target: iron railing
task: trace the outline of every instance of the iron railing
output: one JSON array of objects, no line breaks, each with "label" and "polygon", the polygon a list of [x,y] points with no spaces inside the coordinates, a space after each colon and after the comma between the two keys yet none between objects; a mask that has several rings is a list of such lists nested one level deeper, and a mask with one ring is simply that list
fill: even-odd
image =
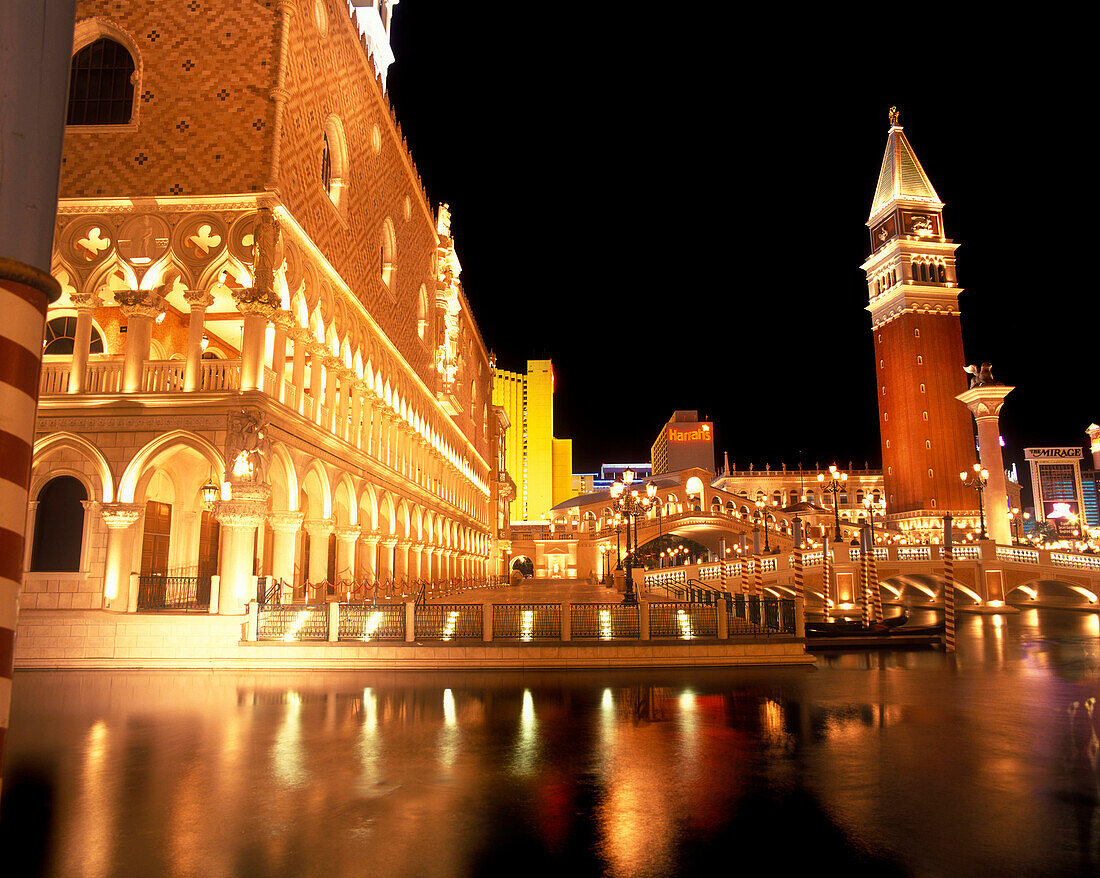
[{"label": "iron railing", "polygon": [[795,632],[795,601],[791,599],[763,599],[752,596],[735,595],[726,604],[728,636],[763,636],[786,635],[793,636]]},{"label": "iron railing", "polygon": [[414,630],[416,639],[449,641],[458,640],[483,640],[483,608],[481,604],[420,604],[415,607]]},{"label": "iron railing", "polygon": [[717,614],[714,606],[706,604],[670,602],[655,602],[650,604],[649,613],[650,637],[655,638],[673,638],[687,640],[699,638],[717,638]]},{"label": "iron railing", "polygon": [[338,640],[377,641],[404,641],[406,614],[404,604],[374,606],[341,604],[339,608],[339,617]]},{"label": "iron railing", "polygon": [[205,611],[209,610],[211,580],[209,576],[197,577],[141,576],[139,581],[137,609],[141,610],[166,611]]},{"label": "iron railing", "polygon": [[638,639],[640,635],[640,619],[638,605],[625,605],[618,603],[577,603],[571,605],[570,612],[571,638],[575,640],[600,640],[607,641],[625,639]]},{"label": "iron railing", "polygon": [[497,604],[493,605],[492,628],[493,640],[518,640],[526,642],[534,640],[561,640],[561,615],[562,605],[558,603],[526,603],[522,604]]},{"label": "iron railing", "polygon": [[324,606],[298,606],[277,606],[258,609],[257,640],[291,641],[328,640],[328,609]]}]

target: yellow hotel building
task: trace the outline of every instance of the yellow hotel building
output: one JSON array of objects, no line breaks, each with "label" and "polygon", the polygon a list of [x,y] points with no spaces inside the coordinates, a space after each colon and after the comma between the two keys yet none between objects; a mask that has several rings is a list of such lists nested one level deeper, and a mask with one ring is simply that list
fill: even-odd
[{"label": "yellow hotel building", "polygon": [[497,369],[494,373],[493,405],[502,407],[509,421],[506,436],[506,470],[515,477],[517,488],[516,501],[513,505],[514,521],[538,520],[554,506],[576,494],[572,488],[572,439],[556,439],[553,434],[553,411],[554,377],[551,359],[541,360],[528,360],[526,374]]}]

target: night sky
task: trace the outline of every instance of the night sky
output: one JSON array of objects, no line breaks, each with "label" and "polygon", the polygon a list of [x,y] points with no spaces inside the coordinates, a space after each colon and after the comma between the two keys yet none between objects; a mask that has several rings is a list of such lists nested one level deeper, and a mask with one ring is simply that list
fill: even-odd
[{"label": "night sky", "polygon": [[914,19],[875,35],[864,22],[841,39],[842,24],[832,19],[766,27],[708,16],[701,4],[459,4],[406,0],[396,9],[389,91],[431,200],[450,202],[463,283],[482,333],[502,368],[522,371],[528,358],[554,359],[556,435],[574,440],[574,471],[592,471],[603,461],[648,460],[651,440],[674,409],[697,409],[715,422],[718,462],[724,449],[736,466],[880,462],[873,350],[862,262],[870,250],[866,222],[887,136],[887,108],[897,105],[907,135],[945,205],[945,233],[957,242],[966,362],[992,361],[997,379],[1017,386],[1001,413],[1007,463],[1023,463],[1023,446],[1085,443],[1084,427],[1100,417],[1092,373],[1097,254],[1085,244],[1083,204],[1097,184],[1085,84],[1095,81],[1082,46],[1044,39],[1042,22],[993,19],[965,30],[914,31]]}]

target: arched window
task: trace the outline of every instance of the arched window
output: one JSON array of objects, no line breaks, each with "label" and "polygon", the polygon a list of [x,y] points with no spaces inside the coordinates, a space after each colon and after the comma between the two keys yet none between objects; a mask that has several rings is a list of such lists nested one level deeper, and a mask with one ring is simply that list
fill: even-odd
[{"label": "arched window", "polygon": [[101,37],[80,49],[72,58],[66,125],[108,125],[125,124],[131,121],[134,105],[134,82],[135,66],[133,57],[124,45],[105,37]]},{"label": "arched window", "polygon": [[[76,317],[55,317],[46,323],[44,355],[72,355],[74,350],[76,323]],[[102,338],[94,326],[91,329],[90,353],[103,353],[104,347]]]},{"label": "arched window", "polygon": [[383,223],[381,232],[380,253],[380,270],[382,282],[392,293],[395,289],[396,259],[396,237],[392,221],[387,217]]},{"label": "arched window", "polygon": [[350,179],[349,168],[349,155],[341,121],[336,115],[330,115],[325,121],[322,136],[321,169],[321,184],[333,204],[342,211],[345,205],[344,191]]},{"label": "arched window", "polygon": [[39,493],[35,519],[34,539],[30,569],[34,571],[67,572],[79,572],[84,520],[84,509],[81,501],[87,500],[87,492],[79,480],[70,476],[60,476],[48,482]]},{"label": "arched window", "polygon": [[862,505],[864,502],[864,493],[862,489],[858,489],[856,493],[856,501],[857,505]]},{"label": "arched window", "polygon": [[790,490],[790,505],[794,505],[799,502],[799,495],[797,490]]},{"label": "arched window", "polygon": [[946,283],[946,273],[944,264],[939,264],[937,268],[938,280],[941,283]]},{"label": "arched window", "polygon": [[421,285],[418,296],[417,317],[417,329],[419,337],[423,340],[427,341],[428,312],[428,304],[426,287]]}]

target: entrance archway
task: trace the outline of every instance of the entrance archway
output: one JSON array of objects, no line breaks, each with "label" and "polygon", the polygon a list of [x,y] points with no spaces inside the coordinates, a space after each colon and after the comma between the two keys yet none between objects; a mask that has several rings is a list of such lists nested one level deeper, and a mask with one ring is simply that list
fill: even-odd
[{"label": "entrance archway", "polygon": [[514,558],[510,569],[519,571],[524,578],[532,578],[534,573],[534,566],[533,562],[529,557],[520,555]]}]

